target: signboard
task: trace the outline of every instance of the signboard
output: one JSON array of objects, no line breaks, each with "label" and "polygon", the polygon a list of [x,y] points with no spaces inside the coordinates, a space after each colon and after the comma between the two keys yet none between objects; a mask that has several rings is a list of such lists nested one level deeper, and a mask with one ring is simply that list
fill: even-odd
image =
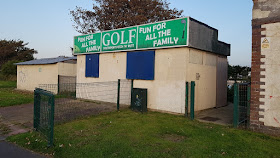
[{"label": "signboard", "polygon": [[77,36],[74,37],[74,54],[104,53],[107,52],[130,51],[134,50],[155,49],[161,48],[172,47],[187,46],[188,42],[188,18],[181,18],[177,19],[169,20],[155,23],[148,24],[130,27],[102,32],[99,33]]},{"label": "signboard", "polygon": [[269,49],[270,47],[270,37],[265,37],[261,39],[262,43],[261,44],[261,48],[264,49]]}]

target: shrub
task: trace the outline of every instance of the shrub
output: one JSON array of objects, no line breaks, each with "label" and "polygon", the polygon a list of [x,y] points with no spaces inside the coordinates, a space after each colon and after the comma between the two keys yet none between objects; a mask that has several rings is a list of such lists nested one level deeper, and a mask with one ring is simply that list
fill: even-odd
[{"label": "shrub", "polygon": [[231,86],[227,88],[227,101],[233,103],[234,95],[234,86]]},{"label": "shrub", "polygon": [[17,70],[17,65],[16,67],[15,63],[21,62],[17,60],[12,60],[10,61],[9,61],[3,64],[1,68],[0,75],[0,80],[16,80]]}]

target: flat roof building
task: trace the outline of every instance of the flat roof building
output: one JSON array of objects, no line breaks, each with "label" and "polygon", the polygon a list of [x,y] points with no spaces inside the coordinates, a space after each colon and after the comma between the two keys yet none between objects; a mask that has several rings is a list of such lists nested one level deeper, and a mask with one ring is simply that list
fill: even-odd
[{"label": "flat roof building", "polygon": [[[227,106],[227,69],[228,65],[227,58],[230,54],[230,45],[218,40],[218,30],[213,28],[190,17],[176,19],[119,29],[106,31],[98,33],[78,36],[74,36],[74,55],[77,55],[77,83],[84,83],[114,81],[121,79],[135,80],[133,82],[134,88],[144,88],[148,90],[147,101],[147,105],[149,109],[185,114],[185,104],[186,82],[195,81],[195,111],[216,107]],[[83,95],[77,93],[77,97],[84,98]]]},{"label": "flat roof building", "polygon": [[[41,84],[58,84],[60,80],[60,82],[65,82],[65,80],[70,80],[66,82],[76,82],[76,63],[77,58],[75,57],[69,57],[59,56],[61,57],[54,58],[50,58],[38,59],[24,62],[16,63],[17,67],[17,89],[24,90],[32,91]],[[54,89],[54,93],[58,92]]]}]

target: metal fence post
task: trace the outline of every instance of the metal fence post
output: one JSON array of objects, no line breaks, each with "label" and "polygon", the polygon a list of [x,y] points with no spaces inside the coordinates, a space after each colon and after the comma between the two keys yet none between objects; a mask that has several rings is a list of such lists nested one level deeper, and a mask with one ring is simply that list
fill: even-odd
[{"label": "metal fence post", "polygon": [[118,79],[118,86],[117,99],[117,109],[119,112],[119,108],[120,96],[120,79]]},{"label": "metal fence post", "polygon": [[251,89],[250,85],[248,85],[247,90],[247,129],[250,125],[250,108],[251,94]]},{"label": "metal fence post", "polygon": [[194,117],[194,111],[195,97],[195,81],[191,81],[191,101],[190,99],[191,103],[190,110],[190,114],[191,120],[194,120],[195,115]]},{"label": "metal fence post", "polygon": [[75,81],[74,86],[75,86],[74,89],[75,90],[73,94],[74,94],[74,99],[77,99],[77,85]]},{"label": "metal fence post", "polygon": [[133,82],[134,80],[132,78],[131,83],[131,98],[130,109],[132,107],[132,103],[133,93]]},{"label": "metal fence post", "polygon": [[55,108],[54,110],[55,106],[55,101],[54,96],[53,94],[50,98],[50,107],[51,105],[50,109],[51,107],[50,112],[50,123],[49,121],[50,129],[49,142],[48,146],[50,147],[53,146],[54,132],[54,116]]},{"label": "metal fence post", "polygon": [[238,127],[239,119],[239,108],[238,110],[239,106],[238,108],[239,102],[239,89],[238,85],[239,87],[238,83],[234,83],[234,114],[233,121],[233,125],[236,129]]},{"label": "metal fence post", "polygon": [[185,117],[188,117],[188,90],[189,90],[188,86],[188,82],[186,82],[185,88],[186,86],[185,97]]},{"label": "metal fence post", "polygon": [[59,94],[60,90],[60,84],[59,80],[59,76],[58,74],[58,79],[57,90],[57,94]]},{"label": "metal fence post", "polygon": [[39,93],[38,93],[36,89],[34,91],[34,112],[33,125],[34,129],[38,130],[38,129],[40,122],[40,103],[41,97]]}]

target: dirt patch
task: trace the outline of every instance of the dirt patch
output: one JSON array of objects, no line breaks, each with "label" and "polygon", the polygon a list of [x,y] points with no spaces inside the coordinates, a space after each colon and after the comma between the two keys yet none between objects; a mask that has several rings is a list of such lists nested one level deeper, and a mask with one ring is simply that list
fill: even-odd
[{"label": "dirt patch", "polygon": [[8,125],[5,124],[0,122],[0,135],[6,135],[11,132],[11,131]]},{"label": "dirt patch", "polygon": [[[32,125],[33,117],[33,104],[22,104],[24,105],[12,106],[8,107],[4,107],[0,108],[0,116],[1,116],[3,121],[5,122],[9,122],[15,124],[27,124]],[[31,127],[33,126],[28,126]]]},{"label": "dirt patch", "polygon": [[207,117],[200,118],[203,120],[214,122],[220,120],[219,118],[211,117],[207,116]]},{"label": "dirt patch", "polygon": [[183,141],[187,138],[184,136],[173,134],[166,134],[163,136],[163,140],[164,139],[168,141],[175,142],[175,143]]},{"label": "dirt patch", "polygon": [[17,106],[4,107],[0,108],[0,118],[1,116],[0,123],[1,128],[0,131],[0,135],[4,136],[4,137],[16,134],[27,132],[31,129],[32,129],[33,123],[33,104],[26,104]]},{"label": "dirt patch", "polygon": [[21,94],[33,95],[35,93],[32,91],[23,90],[17,89],[16,88],[12,90],[14,91]]}]

